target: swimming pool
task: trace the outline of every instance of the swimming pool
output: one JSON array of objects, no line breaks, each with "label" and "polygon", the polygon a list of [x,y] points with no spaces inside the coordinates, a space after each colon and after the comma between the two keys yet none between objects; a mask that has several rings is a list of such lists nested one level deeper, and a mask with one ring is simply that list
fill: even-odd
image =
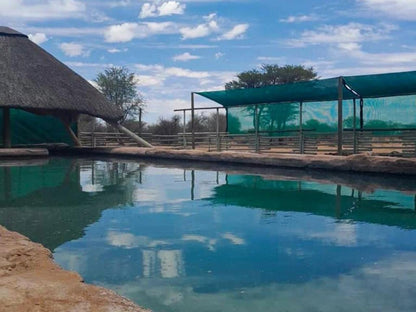
[{"label": "swimming pool", "polygon": [[416,311],[416,220],[415,203],[416,185],[412,179],[307,173],[303,171],[224,167],[219,165],[200,166],[196,164],[96,159],[52,158],[44,161],[8,165],[0,168],[0,224],[21,233],[51,249],[57,262],[66,269],[79,272],[87,282],[110,288],[142,305],[156,311]]}]

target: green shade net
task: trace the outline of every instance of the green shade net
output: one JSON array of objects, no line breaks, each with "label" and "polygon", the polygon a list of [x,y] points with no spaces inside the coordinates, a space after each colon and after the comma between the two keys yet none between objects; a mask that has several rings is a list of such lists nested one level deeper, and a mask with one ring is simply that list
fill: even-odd
[{"label": "green shade net", "polygon": [[[272,103],[309,102],[313,102],[334,101],[338,99],[338,84],[339,78],[331,78],[329,79],[317,80],[258,88],[203,92],[195,93],[212,100],[226,107],[230,107],[242,105]],[[343,77],[347,85],[348,85],[364,98],[375,98],[416,94],[416,71],[410,72]],[[344,88],[343,99],[352,99],[356,96]]]},{"label": "green shade net", "polygon": [[[11,133],[11,141],[13,146],[22,145],[26,145],[48,143],[65,143],[70,145],[74,145],[62,122],[53,116],[38,115],[17,109],[10,109]],[[3,110],[0,108],[0,136],[2,139],[3,133]],[[76,134],[77,128],[75,123],[72,128]]]},{"label": "green shade net", "polygon": [[[215,101],[228,109],[228,132],[232,134],[254,132],[255,126],[255,105],[258,105],[259,119],[259,131],[281,136],[294,135],[299,128],[299,102],[303,102],[303,130],[308,131],[337,133],[338,115],[338,88],[339,78],[331,78],[329,79],[317,80],[259,88],[217,91],[209,92],[198,92],[197,94]],[[364,123],[364,129],[416,128],[416,114],[412,113],[416,111],[416,71],[408,72],[372,75],[352,76],[343,77],[345,83],[364,99],[363,117]],[[356,98],[356,128],[360,126],[359,111],[359,98],[343,86],[343,122],[344,128],[353,128],[353,99]]]}]

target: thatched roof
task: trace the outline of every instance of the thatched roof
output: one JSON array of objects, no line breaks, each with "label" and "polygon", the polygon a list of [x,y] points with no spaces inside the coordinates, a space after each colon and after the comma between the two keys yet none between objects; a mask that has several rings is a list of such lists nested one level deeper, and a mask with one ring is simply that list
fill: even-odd
[{"label": "thatched roof", "polygon": [[119,120],[122,116],[122,112],[113,105],[95,88],[91,84],[37,45],[29,40],[27,36],[7,27],[0,27],[0,107],[21,108],[36,113],[59,115],[67,114],[71,115],[82,113],[102,118],[111,121]]}]

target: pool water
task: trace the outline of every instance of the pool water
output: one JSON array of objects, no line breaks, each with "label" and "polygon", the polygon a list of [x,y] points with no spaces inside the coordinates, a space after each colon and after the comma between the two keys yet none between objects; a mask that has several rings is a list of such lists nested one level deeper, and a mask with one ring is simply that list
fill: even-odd
[{"label": "pool water", "polygon": [[66,269],[79,272],[87,282],[109,288],[147,308],[157,311],[265,311],[416,311],[416,219],[415,204],[416,184],[410,179],[374,177],[375,184],[361,183],[362,176],[339,177],[324,173],[321,179],[294,173],[253,175],[245,173],[243,169],[225,171],[213,165],[210,170],[187,164],[164,164],[139,161],[53,158],[47,161],[3,165],[0,169],[0,224],[19,232],[51,249],[57,262]]}]

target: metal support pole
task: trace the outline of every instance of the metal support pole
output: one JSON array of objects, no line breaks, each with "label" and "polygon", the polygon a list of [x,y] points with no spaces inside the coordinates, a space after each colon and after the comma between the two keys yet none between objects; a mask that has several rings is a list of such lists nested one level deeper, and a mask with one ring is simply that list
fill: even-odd
[{"label": "metal support pole", "polygon": [[258,110],[258,106],[256,103],[255,108],[255,150],[258,154],[260,148],[259,139],[259,117]]},{"label": "metal support pole", "polygon": [[216,147],[217,151],[219,151],[221,150],[220,141],[220,130],[219,113],[219,108],[217,108],[216,113]]},{"label": "metal support pole", "polygon": [[339,76],[338,83],[338,132],[337,145],[338,155],[342,155],[343,149],[343,86],[343,78]]},{"label": "metal support pole", "polygon": [[363,98],[360,98],[360,130],[363,130],[364,121],[363,112],[363,107],[364,103]]},{"label": "metal support pole", "polygon": [[191,200],[193,201],[195,198],[195,170],[191,170]]},{"label": "metal support pole", "polygon": [[186,112],[184,109],[183,114],[183,146],[185,149],[187,145],[186,138]]},{"label": "metal support pole", "polygon": [[342,210],[342,187],[341,185],[337,185],[336,190],[336,217],[338,220],[341,216]]},{"label": "metal support pole", "polygon": [[192,149],[195,149],[195,139],[194,122],[194,94],[192,91],[191,96],[191,124],[192,142]]},{"label": "metal support pole", "polygon": [[356,124],[356,100],[354,97],[353,102],[353,153],[356,154],[357,154],[357,141]]},{"label": "metal support pole", "polygon": [[225,113],[226,111],[225,115],[226,123],[225,131],[227,134],[229,130],[228,117],[229,119],[228,108],[225,108]]},{"label": "metal support pole", "polygon": [[300,154],[304,154],[304,146],[303,129],[303,102],[300,102],[299,105],[299,138],[300,150]]},{"label": "metal support pole", "polygon": [[11,138],[10,119],[10,109],[8,108],[3,108],[3,147],[6,148],[10,148],[11,146]]}]

